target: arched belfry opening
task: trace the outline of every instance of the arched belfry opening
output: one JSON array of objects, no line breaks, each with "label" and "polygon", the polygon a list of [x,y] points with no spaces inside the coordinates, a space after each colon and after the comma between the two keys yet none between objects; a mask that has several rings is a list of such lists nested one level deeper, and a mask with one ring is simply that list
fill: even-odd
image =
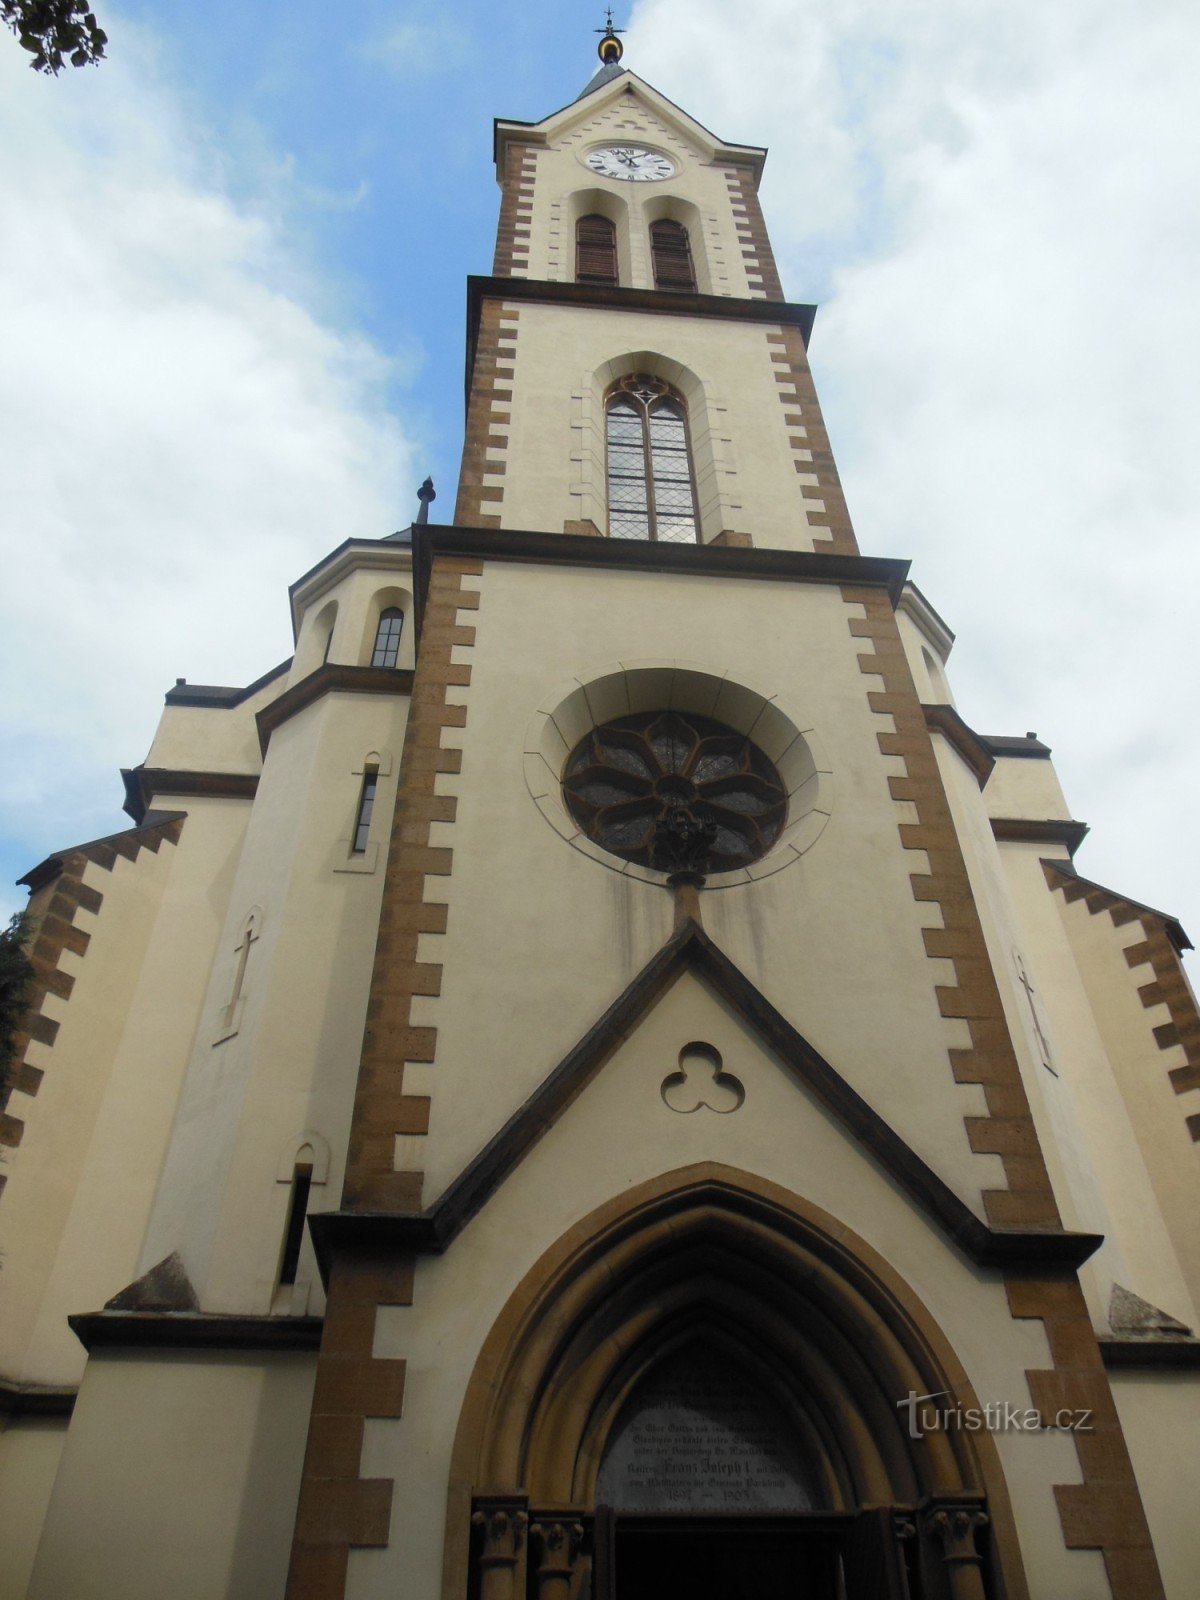
[{"label": "arched belfry opening", "polygon": [[883,1260],[827,1215],[768,1183],[709,1165],[661,1178],[592,1215],[549,1251],[518,1287],[483,1345],[467,1394],[456,1440],[447,1532],[444,1594],[490,1600],[644,1600],[674,1592],[706,1600],[1015,1600],[1026,1593],[999,1459],[988,1435],[911,1423],[907,1396],[940,1396],[942,1407],[977,1405],[965,1374],[926,1309]]}]

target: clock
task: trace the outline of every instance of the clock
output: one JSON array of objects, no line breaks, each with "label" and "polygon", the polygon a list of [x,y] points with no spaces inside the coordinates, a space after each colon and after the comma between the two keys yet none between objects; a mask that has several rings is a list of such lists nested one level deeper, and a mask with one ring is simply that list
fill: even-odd
[{"label": "clock", "polygon": [[591,151],[585,159],[586,166],[597,174],[616,179],[630,181],[653,181],[671,177],[677,168],[671,159],[657,151],[634,145],[602,146]]}]

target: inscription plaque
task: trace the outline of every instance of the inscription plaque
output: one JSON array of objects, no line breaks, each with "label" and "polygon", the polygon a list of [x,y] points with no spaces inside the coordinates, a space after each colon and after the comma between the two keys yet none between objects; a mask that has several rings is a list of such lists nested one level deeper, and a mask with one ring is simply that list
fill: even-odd
[{"label": "inscription plaque", "polygon": [[815,1510],[819,1503],[813,1479],[779,1412],[763,1392],[719,1352],[698,1347],[668,1358],[632,1394],[612,1431],[599,1474],[596,1500],[621,1511],[664,1513],[711,1512],[797,1512]]}]

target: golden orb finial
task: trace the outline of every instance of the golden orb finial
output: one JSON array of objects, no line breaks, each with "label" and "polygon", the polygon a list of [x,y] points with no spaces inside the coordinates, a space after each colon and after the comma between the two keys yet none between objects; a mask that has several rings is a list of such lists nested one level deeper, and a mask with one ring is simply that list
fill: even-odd
[{"label": "golden orb finial", "polygon": [[603,35],[597,47],[598,56],[605,65],[616,64],[621,60],[623,53],[623,46],[618,35],[624,31],[613,27],[611,6],[606,11],[606,28],[594,30]]}]

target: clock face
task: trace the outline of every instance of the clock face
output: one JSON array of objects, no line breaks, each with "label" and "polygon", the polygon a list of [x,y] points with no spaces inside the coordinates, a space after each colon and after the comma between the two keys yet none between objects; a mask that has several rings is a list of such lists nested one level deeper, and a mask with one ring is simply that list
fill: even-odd
[{"label": "clock face", "polygon": [[597,148],[589,153],[585,163],[590,170],[604,176],[625,181],[653,181],[671,177],[676,169],[671,159],[656,151],[633,145],[618,145]]}]

